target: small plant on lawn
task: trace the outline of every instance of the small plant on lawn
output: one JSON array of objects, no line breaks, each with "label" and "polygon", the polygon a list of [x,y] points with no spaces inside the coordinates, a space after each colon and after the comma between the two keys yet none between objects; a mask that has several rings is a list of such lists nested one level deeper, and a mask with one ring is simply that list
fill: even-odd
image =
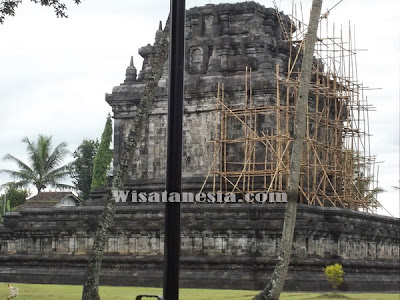
[{"label": "small plant on lawn", "polygon": [[336,295],[338,288],[343,281],[344,280],[343,278],[344,272],[341,264],[337,263],[328,266],[324,269],[324,273],[326,278],[328,282],[332,285],[333,291]]}]

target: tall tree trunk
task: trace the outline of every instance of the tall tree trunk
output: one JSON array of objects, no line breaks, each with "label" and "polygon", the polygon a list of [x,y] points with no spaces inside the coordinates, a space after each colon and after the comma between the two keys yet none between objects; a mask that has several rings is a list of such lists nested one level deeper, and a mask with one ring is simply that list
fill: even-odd
[{"label": "tall tree trunk", "polygon": [[98,292],[99,282],[99,278],[104,249],[107,238],[107,232],[114,219],[116,208],[116,202],[111,191],[123,189],[126,175],[129,166],[133,160],[134,152],[140,141],[142,130],[147,126],[149,111],[151,110],[156,89],[163,72],[163,67],[168,58],[169,36],[169,17],[168,19],[157,47],[152,67],[150,76],[143,91],[140,105],[127,139],[124,143],[121,156],[117,170],[113,178],[112,186],[107,198],[107,203],[104,208],[95,236],[91,253],[89,257],[82,296],[82,300],[96,300],[101,299]]},{"label": "tall tree trunk", "polygon": [[306,38],[301,71],[298,95],[295,108],[294,133],[290,165],[290,173],[288,187],[288,201],[286,205],[280,250],[279,252],[278,261],[271,278],[266,288],[253,298],[253,300],[273,300],[278,299],[282,291],[288,270],[295,226],[297,209],[302,152],[306,129],[306,118],[311,74],[315,44],[317,37],[317,31],[321,10],[322,0],[313,0],[312,8],[310,16],[308,31]]}]

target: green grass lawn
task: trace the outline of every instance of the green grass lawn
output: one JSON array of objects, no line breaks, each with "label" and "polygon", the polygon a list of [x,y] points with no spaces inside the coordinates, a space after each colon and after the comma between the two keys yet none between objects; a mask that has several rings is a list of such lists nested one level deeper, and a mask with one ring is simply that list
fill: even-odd
[{"label": "green grass lawn", "polygon": [[[72,285],[59,285],[37,284],[30,284],[10,283],[14,286],[18,287],[20,291],[19,300],[77,300],[81,299],[82,286]],[[180,300],[221,300],[225,299],[242,300],[250,300],[256,293],[255,291],[235,290],[221,290],[199,289],[180,289]],[[102,300],[134,300],[137,295],[142,294],[147,294],[162,295],[162,290],[158,288],[122,287],[109,287],[105,286],[100,288],[100,293]],[[399,294],[381,293],[340,293],[351,299],[373,300],[399,300]],[[290,300],[313,299],[317,300],[330,299],[345,299],[343,298],[337,298],[321,297],[321,293],[296,292],[290,293],[282,293],[281,300]],[[8,295],[8,288],[7,283],[0,283],[0,299],[6,299]],[[144,298],[150,300],[151,298]]]}]

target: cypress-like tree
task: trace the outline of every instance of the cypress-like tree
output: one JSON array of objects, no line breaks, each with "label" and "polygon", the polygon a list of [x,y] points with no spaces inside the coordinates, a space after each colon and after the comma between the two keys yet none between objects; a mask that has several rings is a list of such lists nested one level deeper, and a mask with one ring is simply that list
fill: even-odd
[{"label": "cypress-like tree", "polygon": [[93,174],[91,186],[92,190],[107,186],[107,174],[109,170],[112,159],[112,151],[110,148],[110,144],[112,140],[112,120],[110,115],[108,115],[104,131],[103,132],[98,150],[94,159],[93,170]]}]

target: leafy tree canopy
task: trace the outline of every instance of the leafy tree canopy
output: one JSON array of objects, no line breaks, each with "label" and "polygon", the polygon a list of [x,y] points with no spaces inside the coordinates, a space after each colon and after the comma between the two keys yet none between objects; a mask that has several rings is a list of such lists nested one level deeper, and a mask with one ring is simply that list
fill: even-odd
[{"label": "leafy tree canopy", "polygon": [[6,196],[7,201],[7,205],[10,208],[6,211],[11,211],[16,207],[24,203],[29,196],[29,191],[25,189],[18,189],[17,187],[13,186],[9,186],[6,190],[0,197],[0,201],[2,206],[4,202],[4,196]]},{"label": "leafy tree canopy", "polygon": [[[59,18],[66,18],[68,17],[66,13],[67,9],[67,8],[64,2],[57,0],[29,0],[32,2],[53,8],[58,19]],[[2,0],[0,4],[0,24],[3,24],[6,16],[15,16],[15,12],[18,5],[22,3],[22,0]],[[81,0],[73,0],[74,3],[77,4],[81,3]]]},{"label": "leafy tree canopy", "polygon": [[69,152],[64,142],[53,148],[52,143],[52,137],[50,136],[39,135],[37,141],[30,141],[26,136],[22,141],[26,146],[28,156],[29,164],[26,163],[10,154],[6,154],[3,159],[7,161],[13,162],[18,166],[19,170],[15,171],[15,170],[2,169],[0,172],[6,173],[15,179],[16,181],[4,184],[5,186],[26,187],[32,184],[37,188],[38,193],[48,186],[56,188],[74,188],[71,186],[59,182],[69,177],[70,172],[67,165],[61,165],[63,161]]},{"label": "leafy tree canopy", "polygon": [[73,179],[73,183],[79,192],[79,197],[84,200],[88,200],[90,193],[93,174],[93,167],[94,159],[98,150],[99,146],[98,139],[97,141],[85,139],[78,148],[74,151],[73,156],[75,159],[70,166],[71,172],[71,176]]}]

